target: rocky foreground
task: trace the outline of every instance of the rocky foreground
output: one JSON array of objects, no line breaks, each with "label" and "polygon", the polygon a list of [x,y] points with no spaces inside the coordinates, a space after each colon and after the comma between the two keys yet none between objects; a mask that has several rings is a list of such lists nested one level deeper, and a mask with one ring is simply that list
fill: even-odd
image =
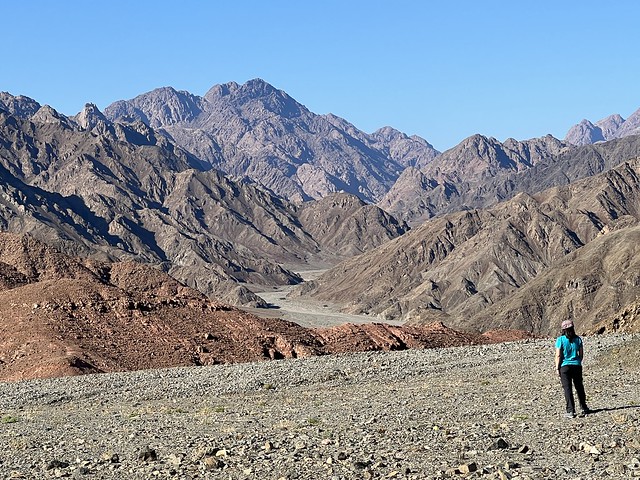
[{"label": "rocky foreground", "polygon": [[553,341],[531,340],[502,344],[383,353],[365,353],[268,362],[92,375],[0,384],[0,478],[36,479],[62,477],[97,479],[197,478],[246,479],[326,479],[381,478],[405,479],[460,478],[581,479],[640,477],[640,336],[586,337],[585,382],[590,405],[596,413],[583,418],[564,420],[561,387],[553,369]]}]

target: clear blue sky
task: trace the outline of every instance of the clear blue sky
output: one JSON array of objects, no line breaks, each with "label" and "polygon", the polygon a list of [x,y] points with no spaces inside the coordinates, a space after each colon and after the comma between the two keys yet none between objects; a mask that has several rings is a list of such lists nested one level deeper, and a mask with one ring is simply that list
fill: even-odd
[{"label": "clear blue sky", "polygon": [[69,115],[77,113],[87,101],[95,103],[102,109],[115,100],[129,98],[164,85],[202,95],[214,84],[236,81],[241,83],[257,76],[282,89],[316,113],[335,113],[369,132],[386,125],[424,137],[440,150],[450,148],[471,134],[480,133],[503,140],[509,137],[523,139],[550,134],[563,138],[568,128],[585,117],[595,121],[613,112],[626,117],[640,107],[640,1],[630,0],[606,2],[587,0],[521,1],[291,0],[211,1],[85,0],[1,0],[3,53],[0,68],[0,90],[25,95]]}]

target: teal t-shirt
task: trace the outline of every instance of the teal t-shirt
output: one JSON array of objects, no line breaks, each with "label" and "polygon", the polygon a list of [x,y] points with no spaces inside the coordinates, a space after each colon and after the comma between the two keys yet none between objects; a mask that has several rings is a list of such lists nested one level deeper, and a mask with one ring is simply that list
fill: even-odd
[{"label": "teal t-shirt", "polygon": [[583,344],[582,340],[579,336],[575,336],[572,340],[563,335],[556,339],[556,348],[561,349],[562,359],[561,366],[572,365],[581,365],[581,360],[579,356],[579,350]]}]

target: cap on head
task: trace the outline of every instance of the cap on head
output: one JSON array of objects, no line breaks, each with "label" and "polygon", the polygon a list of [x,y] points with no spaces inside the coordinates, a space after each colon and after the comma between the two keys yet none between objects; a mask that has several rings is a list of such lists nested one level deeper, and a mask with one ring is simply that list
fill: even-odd
[{"label": "cap on head", "polygon": [[574,324],[572,320],[566,320],[562,322],[561,327],[563,330],[568,329],[574,327]]}]

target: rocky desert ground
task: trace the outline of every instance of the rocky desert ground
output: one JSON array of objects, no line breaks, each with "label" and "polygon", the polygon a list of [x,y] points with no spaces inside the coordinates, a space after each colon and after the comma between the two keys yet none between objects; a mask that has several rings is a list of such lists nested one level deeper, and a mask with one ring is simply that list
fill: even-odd
[{"label": "rocky desert ground", "polygon": [[571,420],[564,419],[560,384],[553,370],[553,339],[542,339],[487,345],[380,353],[364,353],[267,362],[90,375],[1,384],[0,397],[0,478],[27,479],[65,478],[116,479],[174,478],[179,479],[413,479],[454,478],[587,479],[640,477],[640,363],[638,356],[639,335],[586,336],[585,385],[593,414]]}]

